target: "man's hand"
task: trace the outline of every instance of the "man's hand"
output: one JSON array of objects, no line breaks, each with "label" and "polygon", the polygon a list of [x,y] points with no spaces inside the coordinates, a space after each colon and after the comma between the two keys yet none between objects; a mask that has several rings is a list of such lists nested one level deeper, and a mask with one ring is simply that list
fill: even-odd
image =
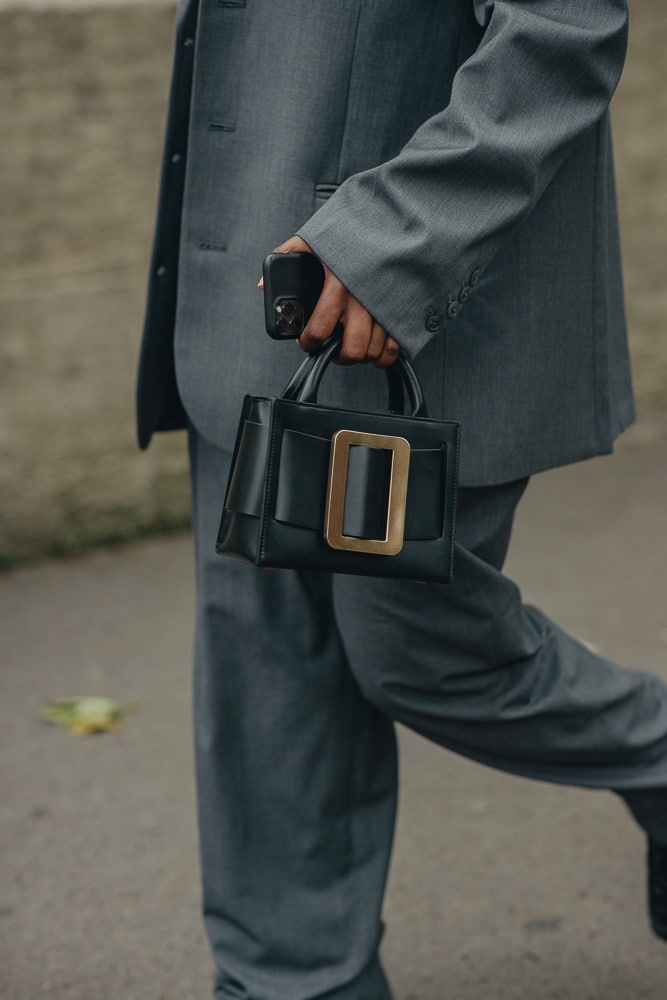
[{"label": "man's hand", "polygon": [[[386,332],[328,268],[323,264],[325,275],[324,286],[311,317],[297,342],[304,352],[312,352],[330,337],[338,323],[342,324],[344,332],[337,363],[345,365],[373,362],[377,367],[386,368],[395,362],[400,349],[398,343],[393,339]],[[276,248],[274,252],[285,253],[301,252],[314,253],[309,245],[299,237],[294,236]]]}]

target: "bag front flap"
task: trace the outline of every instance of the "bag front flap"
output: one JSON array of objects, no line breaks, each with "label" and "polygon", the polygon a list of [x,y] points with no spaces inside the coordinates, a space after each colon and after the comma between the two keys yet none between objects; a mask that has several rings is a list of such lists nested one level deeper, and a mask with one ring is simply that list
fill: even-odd
[{"label": "bag front flap", "polygon": [[[407,493],[405,504],[405,540],[440,538],[449,534],[453,513],[458,456],[459,424],[452,422],[338,409],[278,399],[273,401],[270,437],[267,491],[264,496],[265,515],[280,522],[318,531],[322,530],[327,496],[332,438],[337,431],[345,430],[405,439],[410,447]],[[380,538],[384,530],[390,485],[392,453],[383,447],[350,447],[347,459],[344,510],[342,528],[344,534],[365,538]]]}]

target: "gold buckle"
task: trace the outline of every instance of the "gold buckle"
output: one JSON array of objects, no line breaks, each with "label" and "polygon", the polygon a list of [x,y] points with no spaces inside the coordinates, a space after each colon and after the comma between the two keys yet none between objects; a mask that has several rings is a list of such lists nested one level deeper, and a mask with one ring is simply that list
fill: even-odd
[{"label": "gold buckle", "polygon": [[[349,551],[389,555],[396,555],[403,546],[410,452],[409,442],[402,437],[388,436],[342,429],[332,436],[324,527],[324,538],[331,548]],[[353,445],[392,451],[392,458],[385,537],[381,539],[360,538],[343,534],[343,524],[346,488],[347,484],[349,450]]]}]

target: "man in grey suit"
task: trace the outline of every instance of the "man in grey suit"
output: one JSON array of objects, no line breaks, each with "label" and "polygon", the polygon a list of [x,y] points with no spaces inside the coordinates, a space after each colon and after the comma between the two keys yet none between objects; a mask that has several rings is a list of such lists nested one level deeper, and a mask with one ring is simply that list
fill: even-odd
[{"label": "man in grey suit", "polygon": [[[189,429],[198,593],[195,662],[195,723],[205,920],[217,966],[215,996],[265,1000],[386,1000],[391,995],[378,959],[382,897],[391,846],[396,790],[395,719],[447,748],[517,775],[618,791],[649,835],[652,924],[667,938],[667,688],[654,676],[622,669],[585,649],[538,610],[522,604],[518,589],[501,573],[517,504],[532,472],[610,451],[614,439],[633,419],[622,293],[608,108],[625,56],[628,9],[622,0],[180,0],[160,200],[138,386],[139,442],[145,448],[154,430]],[[266,339],[256,282],[263,256],[277,245],[314,252],[326,266],[326,287],[299,345],[311,350],[343,322],[342,364],[329,381],[330,401],[354,408],[382,407],[383,383],[374,367],[392,364],[399,346],[414,357],[432,413],[461,421],[462,453],[454,582],[447,587],[286,571],[267,573],[214,555],[214,543],[241,400],[245,393],[276,394],[294,369],[297,352]]]}]

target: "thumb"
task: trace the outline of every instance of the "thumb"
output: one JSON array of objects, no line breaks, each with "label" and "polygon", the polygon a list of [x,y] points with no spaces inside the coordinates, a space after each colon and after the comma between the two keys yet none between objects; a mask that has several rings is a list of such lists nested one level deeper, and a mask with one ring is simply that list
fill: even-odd
[{"label": "thumb", "polygon": [[273,252],[276,253],[288,253],[303,252],[313,254],[311,247],[301,238],[298,236],[292,236],[292,237],[275,248]]}]

